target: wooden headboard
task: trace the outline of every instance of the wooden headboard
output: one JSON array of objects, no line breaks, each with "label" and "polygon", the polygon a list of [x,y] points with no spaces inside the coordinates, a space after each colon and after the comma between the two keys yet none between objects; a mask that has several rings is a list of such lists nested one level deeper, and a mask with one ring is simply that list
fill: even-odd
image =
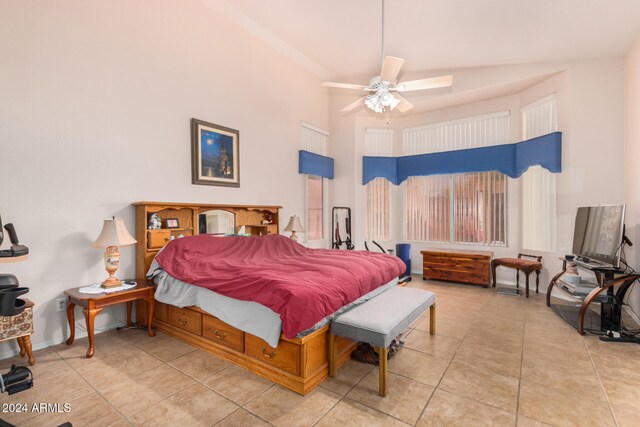
[{"label": "wooden headboard", "polygon": [[[252,235],[279,234],[279,210],[282,206],[242,205],[201,204],[159,202],[151,202],[145,201],[131,204],[136,207],[136,277],[143,277],[148,270],[153,259],[159,250],[173,238],[177,238],[181,235],[186,237],[199,234],[198,219],[199,214],[207,211],[219,209],[235,213],[235,224],[236,230],[242,226],[246,226],[246,231]],[[162,229],[149,230],[149,217],[155,213],[162,219]],[[177,218],[177,228],[167,228],[166,218]],[[268,224],[262,224],[268,213],[272,215],[272,222]]]}]

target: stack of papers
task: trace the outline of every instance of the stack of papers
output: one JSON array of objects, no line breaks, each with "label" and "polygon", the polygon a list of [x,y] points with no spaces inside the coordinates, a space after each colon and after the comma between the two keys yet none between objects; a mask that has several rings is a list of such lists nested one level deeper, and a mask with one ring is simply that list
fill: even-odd
[{"label": "stack of papers", "polygon": [[100,283],[95,283],[88,286],[83,287],[79,288],[79,293],[93,294],[110,293],[124,290],[132,288],[136,286],[136,282],[124,282],[121,286],[109,288],[102,288]]}]

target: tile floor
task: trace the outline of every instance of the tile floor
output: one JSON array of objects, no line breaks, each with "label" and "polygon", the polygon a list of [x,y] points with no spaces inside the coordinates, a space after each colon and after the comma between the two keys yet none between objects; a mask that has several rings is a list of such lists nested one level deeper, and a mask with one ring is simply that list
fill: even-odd
[{"label": "tile floor", "polygon": [[[359,426],[445,425],[538,426],[542,425],[577,426],[638,426],[640,418],[640,345],[603,343],[593,336],[581,337],[545,306],[543,294],[529,298],[497,295],[495,290],[454,284],[424,282],[416,277],[410,286],[427,288],[437,294],[437,334],[430,337],[428,312],[411,326],[404,347],[389,364],[389,389],[387,398],[377,396],[378,372],[371,366],[351,361],[339,371],[337,378],[326,380],[305,398],[162,333],[152,339],[139,329],[103,333],[97,336],[96,353],[92,359],[85,359],[86,338],[69,347],[64,344],[36,352],[37,362],[33,369],[36,385],[30,390],[10,396],[0,395],[0,403],[71,403],[70,413],[0,413],[0,417],[19,426],[54,426],[70,420],[74,426],[176,425],[183,426],[314,426]],[[0,367],[4,373],[13,360],[1,360]]]}]

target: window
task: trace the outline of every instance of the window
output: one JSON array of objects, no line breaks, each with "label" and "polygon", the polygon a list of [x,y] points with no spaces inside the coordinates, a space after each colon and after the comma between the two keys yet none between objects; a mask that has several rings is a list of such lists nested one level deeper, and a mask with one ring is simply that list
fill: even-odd
[{"label": "window", "polygon": [[[325,245],[321,242],[324,238],[324,230],[329,227],[325,225],[325,215],[327,199],[325,192],[325,179],[319,176],[303,174],[305,193],[305,211],[304,224],[307,242],[316,241],[316,245]],[[301,149],[320,155],[326,156],[328,148],[328,133],[318,128],[303,122],[301,123]]]},{"label": "window", "polygon": [[[367,240],[386,241],[390,240],[390,203],[391,185],[388,180],[381,178],[377,178],[366,184],[366,195],[367,205],[365,219],[365,231]],[[365,139],[365,155],[370,156],[393,156],[393,131],[388,129],[367,129]]]},{"label": "window", "polygon": [[[524,249],[536,250],[546,252],[555,252],[557,235],[557,210],[556,175],[540,166],[534,166],[522,175],[522,244]],[[529,139],[557,131],[556,96],[552,95],[526,106],[522,110],[523,139]]]},{"label": "window", "polygon": [[307,234],[308,240],[323,240],[323,177],[312,175],[306,175],[307,212]]},{"label": "window", "polygon": [[506,206],[507,180],[505,176],[497,171],[448,175],[438,175],[423,177],[412,177],[407,180],[407,239],[417,241],[464,243],[471,243],[489,245],[506,245]]},{"label": "window", "polygon": [[[448,175],[438,175],[409,178],[404,185],[406,190],[405,228],[407,239],[417,241],[461,243],[492,245],[507,245],[507,177],[498,172],[479,172]],[[485,146],[505,144],[509,143],[509,112],[501,112],[408,129],[403,132],[403,148],[405,156]]]}]

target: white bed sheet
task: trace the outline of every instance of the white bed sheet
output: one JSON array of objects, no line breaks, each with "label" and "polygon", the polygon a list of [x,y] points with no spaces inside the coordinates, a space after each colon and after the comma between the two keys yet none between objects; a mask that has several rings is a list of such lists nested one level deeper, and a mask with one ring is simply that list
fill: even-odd
[{"label": "white bed sheet", "polygon": [[[155,300],[178,307],[196,306],[233,327],[258,337],[267,342],[271,347],[276,348],[280,338],[282,322],[278,314],[267,307],[256,302],[239,300],[224,296],[208,289],[183,282],[171,276],[159,266],[154,259],[147,276],[154,279],[156,285]],[[300,333],[298,337],[306,335],[324,326],[334,317],[352,307],[361,304],[382,292],[397,285],[398,279],[396,278],[323,319],[311,328]]]}]

